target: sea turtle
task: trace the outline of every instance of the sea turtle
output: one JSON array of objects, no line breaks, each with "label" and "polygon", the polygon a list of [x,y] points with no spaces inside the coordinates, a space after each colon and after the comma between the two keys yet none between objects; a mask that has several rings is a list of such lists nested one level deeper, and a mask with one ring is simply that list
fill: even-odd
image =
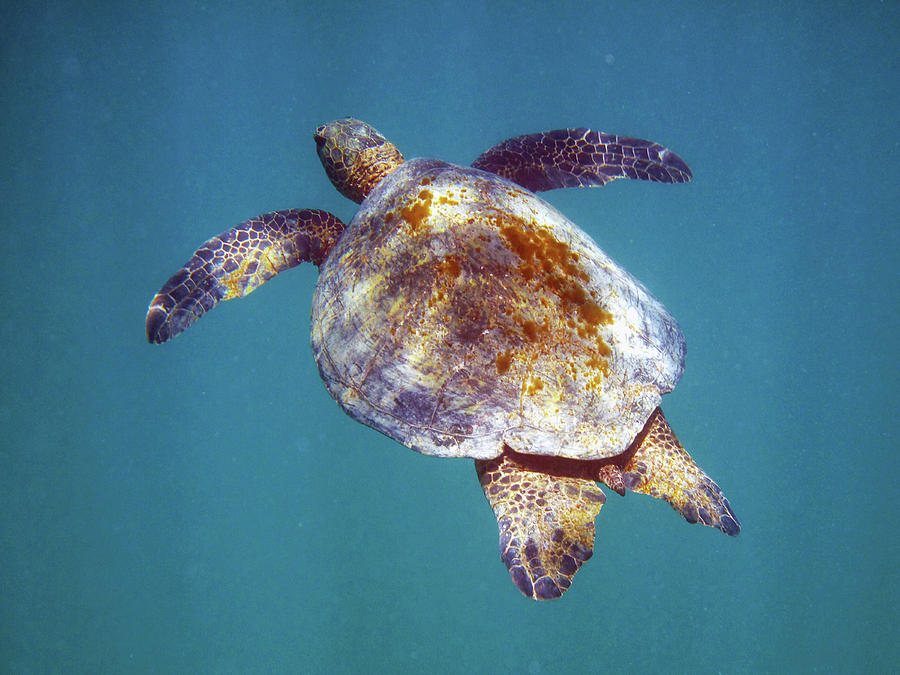
[{"label": "sea turtle", "polygon": [[399,150],[368,124],[348,117],[319,127],[315,134],[318,155],[335,188],[361,206],[348,226],[324,210],[286,210],[263,214],[205,242],[151,301],[145,325],[149,342],[164,343],[224,299],[244,296],[278,273],[308,260],[320,267],[311,316],[311,343],[322,379],[331,395],[351,417],[424,454],[474,459],[479,480],[499,523],[501,555],[517,588],[534,599],[558,598],[569,586],[575,572],[592,554],[595,518],[606,499],[598,481],[623,495],[627,489],[666,500],[687,519],[737,535],[741,527],[719,487],[696,465],[673,434],[659,407],[661,395],[672,390],[683,373],[685,342],[677,322],[644,286],[607,256],[586,233],[533,192],[573,186],[599,186],[620,177],[672,183],[689,181],[693,174],[682,159],[656,143],[578,128],[517,137],[490,148],[468,168],[433,159],[404,160]]}]

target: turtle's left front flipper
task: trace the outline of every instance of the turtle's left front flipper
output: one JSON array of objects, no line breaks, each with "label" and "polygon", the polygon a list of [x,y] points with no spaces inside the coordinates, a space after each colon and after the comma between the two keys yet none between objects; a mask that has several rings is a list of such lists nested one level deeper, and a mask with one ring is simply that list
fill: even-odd
[{"label": "turtle's left front flipper", "polygon": [[293,209],[268,213],[245,222],[204,243],[182,269],[169,279],[150,304],[146,321],[147,341],[161,343],[177,335],[220,301],[243,296],[280,272],[304,262],[322,263],[345,228],[344,223],[331,213],[322,210]]},{"label": "turtle's left front flipper", "polygon": [[700,523],[717,528],[731,536],[739,535],[741,526],[719,486],[692,460],[670,428],[660,408],[656,408],[633,444],[634,453],[622,469],[621,477],[625,488],[665,500],[691,523]]},{"label": "turtle's left front flipper", "polygon": [[625,178],[672,183],[686,182],[692,179],[691,169],[679,156],[659,144],[641,139],[602,133],[584,128],[563,129],[511,138],[489,149],[476,159],[472,166],[509,179],[534,192],[571,187],[601,186],[614,179]]},{"label": "turtle's left front flipper", "polygon": [[513,581],[524,595],[538,600],[558,598],[568,589],[575,573],[583,563],[591,557],[594,539],[594,520],[605,501],[605,496],[595,480],[565,471],[563,467],[579,467],[581,463],[554,457],[529,456],[513,452],[506,446],[502,455],[490,460],[476,460],[476,469],[485,494],[496,516],[500,531],[500,553]]}]

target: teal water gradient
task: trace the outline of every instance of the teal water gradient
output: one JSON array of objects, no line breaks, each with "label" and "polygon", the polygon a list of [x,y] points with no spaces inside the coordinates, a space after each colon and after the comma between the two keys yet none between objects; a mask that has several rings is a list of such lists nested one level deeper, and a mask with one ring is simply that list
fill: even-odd
[{"label": "teal water gradient", "polygon": [[[367,3],[57,3],[3,6],[0,204],[3,232],[0,314],[0,672],[597,672],[886,672],[898,664],[898,546],[892,514],[897,500],[898,293],[898,9],[896,3],[590,3],[499,3]],[[726,492],[745,529],[736,540],[685,522],[665,504],[639,495],[610,496],[597,521],[597,548],[562,601],[538,604],[519,596],[498,556],[496,525],[469,462],[422,457],[347,419],[321,385],[308,345],[308,315],[316,269],[293,269],[242,301],[222,305],[170,345],[146,345],[142,323],[150,297],[204,239],[261,212],[292,207],[325,208],[348,220],[355,209],[330,186],[315,155],[311,134],[319,123],[347,114],[370,121],[407,154],[468,163],[487,147],[514,134],[579,125],[652,139],[680,154],[694,170],[694,182],[675,186],[619,181],[598,190],[557,191],[546,196],[652,290],[680,321],[689,345],[686,374],[663,408],[683,443]]]}]

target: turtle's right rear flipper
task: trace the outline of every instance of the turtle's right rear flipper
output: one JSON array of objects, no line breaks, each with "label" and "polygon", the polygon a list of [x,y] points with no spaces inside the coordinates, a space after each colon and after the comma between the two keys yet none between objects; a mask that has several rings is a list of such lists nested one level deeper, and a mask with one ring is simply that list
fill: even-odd
[{"label": "turtle's right rear flipper", "polygon": [[344,223],[331,213],[322,210],[293,209],[268,213],[245,222],[205,242],[185,265],[167,282],[150,303],[146,321],[147,338],[150,343],[163,343],[181,332],[220,301],[244,296],[280,272],[304,262],[322,263],[345,228]]},{"label": "turtle's right rear flipper", "polygon": [[656,408],[633,443],[634,452],[622,469],[621,479],[625,488],[667,501],[672,507],[681,513],[688,522],[714,527],[731,536],[739,535],[741,525],[720,488],[690,457],[670,428],[660,408]]}]

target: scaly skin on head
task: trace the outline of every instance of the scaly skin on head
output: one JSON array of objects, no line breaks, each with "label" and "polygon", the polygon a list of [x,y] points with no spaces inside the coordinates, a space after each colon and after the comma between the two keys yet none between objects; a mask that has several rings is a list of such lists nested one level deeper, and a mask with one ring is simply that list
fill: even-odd
[{"label": "scaly skin on head", "polygon": [[315,137],[318,155],[329,178],[340,193],[357,203],[361,203],[373,188],[388,174],[404,162],[404,158],[398,149],[371,126],[353,118],[343,118],[321,126],[316,130]]}]

